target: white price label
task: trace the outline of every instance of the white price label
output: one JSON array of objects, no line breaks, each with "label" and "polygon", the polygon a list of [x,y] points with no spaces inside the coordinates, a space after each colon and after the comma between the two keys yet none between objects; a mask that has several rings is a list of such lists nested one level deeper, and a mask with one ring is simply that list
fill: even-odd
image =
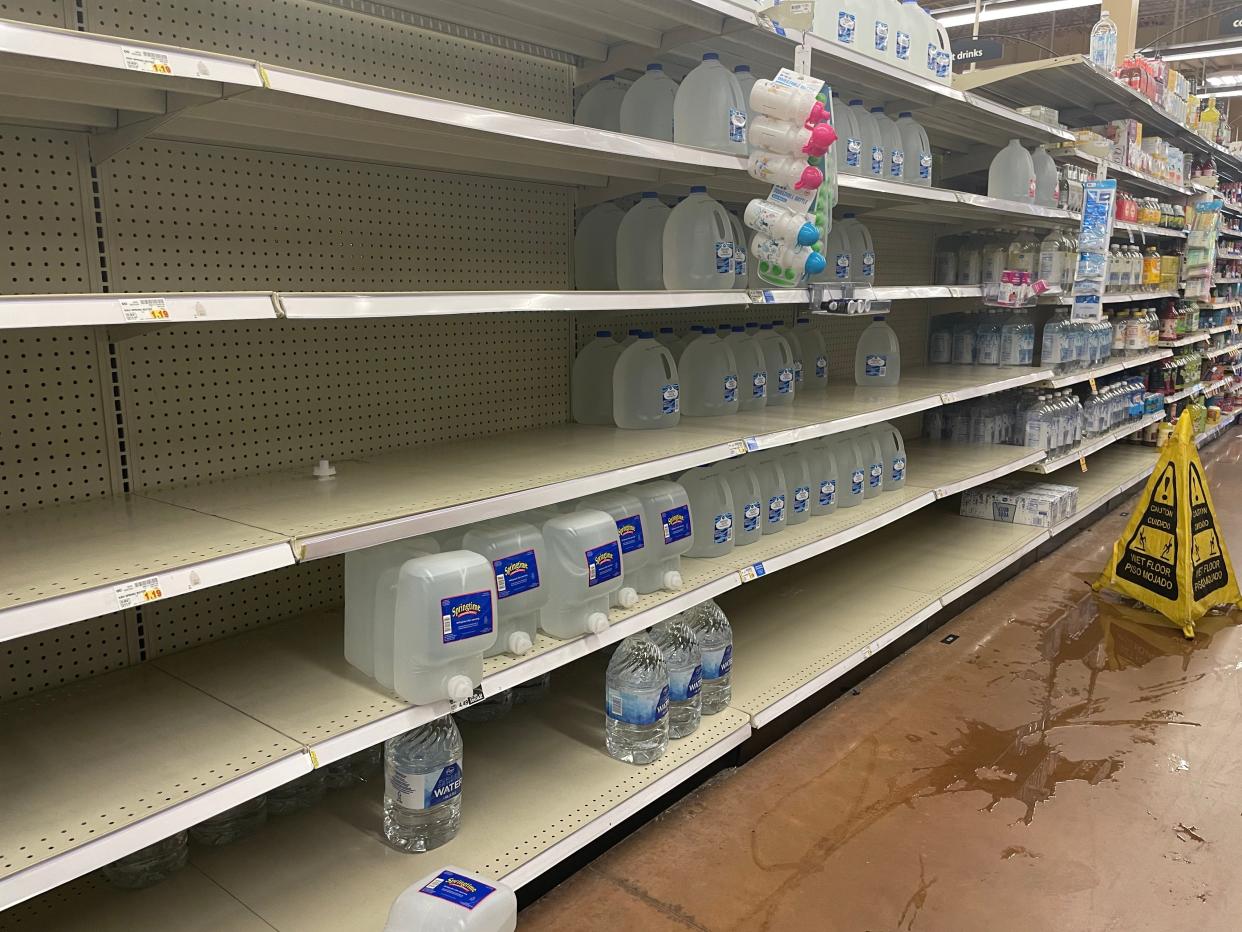
[{"label": "white price label", "polygon": [[775,303],[775,298],[772,292],[768,290],[755,290],[747,292],[751,303],[760,304],[770,304]]},{"label": "white price label", "polygon": [[743,568],[740,572],[740,577],[743,583],[747,583],[765,575],[765,568],[761,562]]},{"label": "white price label", "polygon": [[166,53],[153,50],[123,47],[121,49],[124,67],[130,70],[167,75],[172,75],[173,71],[170,58]]},{"label": "white price label", "polygon": [[744,454],[748,451],[747,444],[743,441],[739,440],[734,442],[729,445],[729,452],[731,456],[734,456]]},{"label": "white price label", "polygon": [[478,703],[484,700],[485,696],[481,685],[475,687],[471,695],[465,699],[461,700],[455,700],[450,703],[451,711],[455,712],[461,709]]},{"label": "white price label", "polygon": [[118,300],[122,315],[125,322],[136,322],[169,320],[171,316],[164,297],[144,297],[142,298],[124,298]]},{"label": "white price label", "polygon": [[158,576],[135,580],[115,586],[114,594],[119,609],[123,610],[140,606],[163,598],[164,594]]}]

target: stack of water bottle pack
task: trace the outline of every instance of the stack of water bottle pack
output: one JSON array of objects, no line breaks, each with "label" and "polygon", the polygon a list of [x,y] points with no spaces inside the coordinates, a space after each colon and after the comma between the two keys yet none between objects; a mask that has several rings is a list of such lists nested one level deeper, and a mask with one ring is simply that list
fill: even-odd
[{"label": "stack of water bottle pack", "polygon": [[963,492],[959,513],[963,516],[1038,527],[1051,527],[1076,513],[1078,505],[1078,489],[1072,486],[1038,482],[1020,477],[1006,477],[991,483]]}]

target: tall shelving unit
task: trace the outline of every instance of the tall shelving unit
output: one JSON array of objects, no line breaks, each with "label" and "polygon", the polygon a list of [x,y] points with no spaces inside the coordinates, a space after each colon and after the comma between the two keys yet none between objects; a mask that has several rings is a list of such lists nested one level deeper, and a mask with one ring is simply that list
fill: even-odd
[{"label": "tall shelving unit", "polygon": [[[368,783],[219,851],[193,850],[189,868],[148,892],[120,895],[92,873],[103,864],[450,710],[408,705],[350,669],[341,653],[342,554],[377,544],[443,530],[891,419],[916,428],[921,412],[1027,385],[1065,387],[1149,361],[1128,358],[1088,371],[923,367],[929,313],[980,297],[978,289],[929,285],[935,233],[982,226],[1076,227],[1075,215],[949,190],[841,177],[841,207],[860,210],[876,238],[881,297],[898,301],[892,319],[909,361],[898,388],[863,392],[845,380],[787,410],[683,423],[673,432],[618,431],[568,422],[568,360],[594,329],[769,317],[806,307],[806,291],[589,293],[571,291],[575,211],[646,188],[677,195],[693,182],[732,202],[763,193],[734,156],[572,125],[574,86],[654,59],[687,66],[709,47],[764,74],[790,64],[802,44],[815,72],[846,94],[915,112],[940,150],[1065,141],[1070,135],[974,93],[895,73],[813,35],[779,35],[731,0],[554,4],[396,0],[389,6],[305,0],[252,7],[237,2],[33,0],[0,8],[0,196],[9,218],[0,323],[8,422],[0,438],[0,635],[9,665],[0,688],[0,928],[327,929],[378,927],[392,897],[415,877],[449,860],[524,885],[731,752],[761,728],[1141,481],[1155,462],[1151,450],[1099,442],[1085,473],[1022,447],[910,443],[907,487],[714,560],[685,560],[686,587],[613,612],[608,632],[563,642],[540,636],[530,655],[486,662],[485,695],[555,670],[553,694],[499,722],[466,729],[465,827],[451,845],[425,856],[401,856],[378,841],[378,790]],[[714,596],[736,616],[735,702],[653,765],[635,769],[602,754],[601,648]],[[955,494],[1025,468],[1080,486],[1080,512],[1053,529],[1021,528],[956,518]],[[849,372],[860,321],[820,318],[834,372]],[[864,583],[879,554],[910,571],[876,603]],[[820,593],[785,615],[769,612],[790,586]],[[321,456],[337,467],[330,481],[311,475]]]}]

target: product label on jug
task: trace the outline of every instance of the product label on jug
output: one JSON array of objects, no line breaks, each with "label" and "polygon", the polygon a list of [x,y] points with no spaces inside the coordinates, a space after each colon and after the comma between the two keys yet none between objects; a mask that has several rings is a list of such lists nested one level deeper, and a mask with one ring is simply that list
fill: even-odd
[{"label": "product label on jug", "polygon": [[863,276],[869,278],[875,275],[875,252],[867,250],[863,254]]},{"label": "product label on jug", "polygon": [[664,384],[661,389],[662,401],[662,414],[673,414],[679,412],[679,385],[676,383]]},{"label": "product label on jug", "polygon": [[794,379],[795,383],[803,383],[803,366],[801,360],[795,360],[793,365]]},{"label": "product label on jug", "polygon": [[883,174],[883,167],[885,159],[884,154],[884,149],[880,146],[873,146],[871,150],[871,171],[873,175],[879,176]]},{"label": "product label on jug", "polygon": [[851,474],[851,494],[856,495],[863,493],[863,485],[865,476],[863,469],[854,469]]},{"label": "product label on jug", "polygon": [[491,591],[481,591],[441,599],[442,633],[442,642],[446,644],[473,637],[487,634],[493,631],[493,616],[492,595]]},{"label": "product label on jug", "polygon": [[661,513],[662,530],[665,544],[673,543],[691,536],[691,527],[690,514],[688,506],[679,506]]},{"label": "product label on jug", "polygon": [[855,168],[859,167],[861,159],[862,143],[860,139],[849,137],[846,142],[846,163],[848,167]]},{"label": "product label on jug", "polygon": [[743,244],[739,243],[734,243],[734,272],[735,276],[743,276],[747,275],[747,254]]},{"label": "product label on jug", "polygon": [[734,402],[737,398],[738,379],[736,375],[731,374],[725,376],[723,380],[724,391],[723,392],[723,400],[725,404]]},{"label": "product label on jug", "polygon": [[460,906],[472,910],[489,895],[495,892],[495,888],[475,879],[461,875],[449,870],[444,870],[419,890],[419,892],[446,900]]},{"label": "product label on jug", "polygon": [[782,367],[778,373],[778,394],[791,394],[794,390],[794,372],[792,367]]},{"label": "product label on jug", "polygon": [[836,497],[836,480],[829,480],[821,481],[819,485],[819,505],[822,507],[830,507],[835,503]]},{"label": "product label on jug", "polygon": [[904,150],[894,149],[891,154],[890,163],[890,176],[899,178],[903,176],[904,170]]},{"label": "product label on jug", "polygon": [[716,515],[713,521],[713,542],[718,544],[727,542],[733,538],[733,518],[732,513],[728,512]]},{"label": "product label on jug", "polygon": [[864,365],[865,375],[869,377],[883,377],[886,373],[886,365],[887,359],[886,355],[880,354],[870,354],[865,358]]},{"label": "product label on jug", "polygon": [[906,460],[903,456],[899,455],[894,458],[892,465],[892,478],[895,483],[903,479],[906,466]]},{"label": "product label on jug", "polygon": [[793,509],[795,513],[803,513],[808,511],[811,494],[810,486],[801,486],[794,489],[793,497]]},{"label": "product label on jug", "polygon": [[768,504],[768,515],[767,520],[769,524],[773,524],[780,523],[784,518],[784,511],[786,504],[786,498],[784,494],[769,497]]},{"label": "product label on jug", "polygon": [[702,675],[704,680],[716,679],[729,674],[731,670],[732,644],[716,649],[704,650],[701,657]]},{"label": "product label on jug", "polygon": [[728,138],[732,142],[743,142],[745,139],[745,129],[747,122],[747,111],[734,108],[729,108]]},{"label": "product label on jug", "polygon": [[657,723],[667,715],[671,690],[665,685],[658,693],[653,690],[638,692],[606,687],[606,713],[609,718],[629,724],[638,725],[651,725]]},{"label": "product label on jug", "polygon": [[439,769],[426,773],[393,772],[388,778],[387,792],[401,807],[416,810],[425,810],[449,801],[462,793],[462,770],[459,762],[453,762]]},{"label": "product label on jug", "polygon": [[585,555],[588,569],[588,585],[593,586],[618,577],[621,573],[622,565],[619,542],[610,542],[599,547],[586,551]]},{"label": "product label on jug", "polygon": [[752,396],[755,398],[761,398],[766,396],[766,390],[767,374],[765,370],[753,372],[752,379]]},{"label": "product label on jug", "polygon": [[836,279],[843,281],[849,278],[850,255],[847,253],[837,253],[834,258],[833,268]]},{"label": "product label on jug", "polygon": [[733,258],[734,254],[732,242],[722,241],[717,241],[714,245],[715,269],[717,273],[726,274],[733,274]]},{"label": "product label on jug", "polygon": [[817,355],[815,363],[815,374],[818,379],[826,378],[828,364],[826,357],[822,355]]},{"label": "product label on jug", "polygon": [[856,32],[856,16],[845,11],[839,11],[838,16],[838,41],[847,44],[853,44]]},{"label": "product label on jug", "polygon": [[898,60],[905,61],[909,61],[911,46],[911,35],[898,29],[895,38],[895,53]]},{"label": "product label on jug", "polygon": [[919,177],[922,179],[930,179],[933,158],[931,152],[920,152],[919,157]]},{"label": "product label on jug", "polygon": [[937,77],[943,79],[948,78],[951,68],[951,57],[948,51],[942,50],[937,50],[934,57],[934,70]]},{"label": "product label on jug", "polygon": [[536,555],[533,549],[496,559],[493,563],[498,597],[501,599],[537,588],[540,584]]},{"label": "product label on jug", "polygon": [[616,521],[621,553],[627,553],[640,549],[644,546],[644,536],[641,515],[636,514]]},{"label": "product label on jug", "polygon": [[669,693],[671,701],[683,702],[691,700],[701,692],[702,672],[702,665],[696,665],[692,668],[685,668],[669,671],[670,682]]},{"label": "product label on jug", "polygon": [[760,502],[756,501],[745,504],[743,510],[743,526],[744,532],[754,532],[759,526],[762,511]]},{"label": "product label on jug", "polygon": [[886,52],[888,47],[889,33],[890,29],[888,23],[877,20],[874,24],[874,47],[877,52]]},{"label": "product label on jug", "polygon": [[884,470],[882,463],[874,463],[870,465],[869,474],[869,483],[871,488],[879,488],[881,484]]}]

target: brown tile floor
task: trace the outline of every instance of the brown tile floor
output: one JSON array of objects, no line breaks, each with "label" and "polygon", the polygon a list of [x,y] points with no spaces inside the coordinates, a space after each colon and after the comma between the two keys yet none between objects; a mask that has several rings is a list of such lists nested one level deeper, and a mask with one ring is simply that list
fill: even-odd
[{"label": "brown tile floor", "polygon": [[[522,932],[679,930],[903,930],[969,932],[976,930],[1242,930],[1242,642],[1235,615],[1207,619],[1193,644],[1175,630],[1143,623],[1137,613],[1087,589],[1126,518],[1115,512],[953,620],[942,631],[961,635],[954,645],[925,641],[738,770],[722,774],[523,912]],[[1242,561],[1242,441],[1231,434],[1203,453],[1221,524]]]}]

